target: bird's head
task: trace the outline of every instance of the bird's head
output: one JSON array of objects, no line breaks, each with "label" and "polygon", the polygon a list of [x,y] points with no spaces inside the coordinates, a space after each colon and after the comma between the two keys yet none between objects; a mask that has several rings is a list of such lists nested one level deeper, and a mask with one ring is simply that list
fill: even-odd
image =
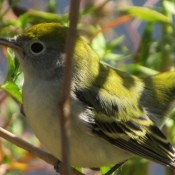
[{"label": "bird's head", "polygon": [[[68,28],[58,23],[40,23],[42,24],[37,24],[27,29],[23,33],[11,38],[0,38],[0,45],[3,45],[12,49],[17,57],[19,61],[25,79],[30,78],[49,79],[58,78],[62,75],[65,61],[65,47]],[[96,75],[98,71],[98,64],[99,60],[98,57],[90,47],[86,39],[77,35],[76,45],[75,47],[73,59],[74,59],[74,63],[73,67],[76,73],[73,75],[79,75],[80,79],[84,80],[85,76],[89,76],[93,74],[94,71]]]},{"label": "bird's head", "polygon": [[[42,24],[35,25],[24,31],[25,32],[12,38],[0,38],[0,44],[8,47],[12,49],[17,57],[20,63],[21,68],[24,73],[24,75],[30,74],[30,75],[34,74],[42,77],[43,74],[44,78],[47,74],[49,76],[47,77],[54,75],[55,77],[55,70],[59,70],[63,67],[64,61],[65,56],[64,51],[66,39],[67,27],[65,27],[57,23],[40,23]],[[57,74],[59,74],[59,71],[57,71]]]}]

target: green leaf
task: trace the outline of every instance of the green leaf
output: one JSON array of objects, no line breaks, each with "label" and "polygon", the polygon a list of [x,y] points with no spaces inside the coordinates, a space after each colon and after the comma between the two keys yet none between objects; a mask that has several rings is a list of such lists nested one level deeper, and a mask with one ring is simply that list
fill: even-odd
[{"label": "green leaf", "polygon": [[132,55],[127,55],[112,53],[108,53],[106,54],[105,55],[105,59],[103,60],[106,60],[108,62],[114,61],[118,61],[126,59]]},{"label": "green leaf", "polygon": [[92,41],[91,43],[91,47],[93,48],[100,58],[103,58],[106,52],[106,41],[104,36],[103,33],[99,33]]},{"label": "green leaf", "polygon": [[15,83],[8,81],[4,83],[5,84],[0,85],[0,88],[7,92],[9,94],[14,98],[20,103],[22,103],[22,94],[20,89]]},{"label": "green leaf", "polygon": [[159,72],[155,70],[148,67],[142,66],[138,64],[127,64],[125,65],[126,67],[127,72],[132,72],[130,73],[136,74],[141,73],[148,76],[151,76],[156,74],[159,73]]},{"label": "green leaf", "polygon": [[172,12],[170,13],[175,14],[175,6],[174,2],[172,2],[164,0],[164,2],[163,0],[164,6],[168,12]]},{"label": "green leaf", "polygon": [[111,51],[115,49],[119,46],[120,46],[123,41],[125,36],[123,35],[116,37],[115,39],[110,42],[106,43],[106,47],[108,51],[109,49]]},{"label": "green leaf", "polygon": [[33,24],[44,22],[54,22],[63,23],[67,22],[68,19],[68,15],[67,14],[63,16],[60,16],[56,14],[52,13],[46,12],[35,10],[30,10],[28,11],[19,17],[20,27],[25,27],[29,22]]},{"label": "green leaf", "polygon": [[8,50],[7,59],[8,67],[8,71],[7,80],[12,79],[13,76],[15,71],[14,55],[14,54],[9,48]]},{"label": "green leaf", "polygon": [[[102,174],[106,174],[109,170],[110,171],[113,166],[104,166],[100,168],[101,175]],[[116,173],[114,172],[110,175],[114,175]]]},{"label": "green leaf", "polygon": [[123,9],[120,11],[126,14],[130,15],[134,17],[136,17],[142,20],[150,22],[160,22],[169,23],[169,24],[171,23],[170,19],[166,16],[156,11],[149,8],[136,6],[132,6],[130,7],[126,8],[128,9]]},{"label": "green leaf", "polygon": [[143,33],[140,43],[140,44],[137,50],[137,53],[135,53],[135,61],[136,61],[143,65],[144,66],[145,66],[149,57],[150,51],[153,43],[152,34],[153,28],[153,24],[149,22],[146,26]]},{"label": "green leaf", "polygon": [[8,74],[6,80],[9,81],[15,82],[18,77],[20,73],[19,68],[19,63],[15,57],[14,52],[10,49],[8,49],[7,59],[8,65]]}]

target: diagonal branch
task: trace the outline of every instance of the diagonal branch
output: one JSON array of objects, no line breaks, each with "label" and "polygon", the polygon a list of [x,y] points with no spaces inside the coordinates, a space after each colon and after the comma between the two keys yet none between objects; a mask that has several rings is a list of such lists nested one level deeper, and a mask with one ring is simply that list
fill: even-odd
[{"label": "diagonal branch", "polygon": [[[34,154],[38,157],[50,164],[54,166],[57,164],[55,163],[60,163],[61,165],[61,162],[56,158],[52,155],[32,145],[18,137],[6,130],[0,127],[0,137],[1,137],[20,147]],[[71,170],[71,175],[83,175],[83,174],[79,172],[74,169]]]}]

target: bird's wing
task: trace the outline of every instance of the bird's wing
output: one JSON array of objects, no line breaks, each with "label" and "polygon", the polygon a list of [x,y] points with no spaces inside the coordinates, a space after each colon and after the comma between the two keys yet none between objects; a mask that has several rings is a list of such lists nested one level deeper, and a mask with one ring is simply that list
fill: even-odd
[{"label": "bird's wing", "polygon": [[104,93],[98,92],[98,88],[91,87],[93,88],[79,88],[74,91],[78,99],[91,110],[92,110],[95,116],[89,116],[89,122],[92,127],[92,132],[102,138],[106,140],[112,144],[142,157],[155,161],[164,165],[169,166],[175,168],[175,163],[174,161],[175,157],[175,153],[174,149],[171,145],[167,140],[167,139],[157,126],[153,123],[147,115],[145,111],[139,106],[133,105],[132,99],[127,101],[127,105],[128,106],[124,107],[125,104],[117,96],[109,94],[105,89],[103,89]]}]

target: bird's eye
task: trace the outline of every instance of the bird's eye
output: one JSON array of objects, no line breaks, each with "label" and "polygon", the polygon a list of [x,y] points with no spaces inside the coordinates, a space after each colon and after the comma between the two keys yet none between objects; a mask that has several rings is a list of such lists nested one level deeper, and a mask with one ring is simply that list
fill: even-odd
[{"label": "bird's eye", "polygon": [[39,55],[45,51],[45,47],[46,48],[44,43],[40,41],[33,41],[30,45],[30,49],[32,53],[32,54],[37,55]]}]

